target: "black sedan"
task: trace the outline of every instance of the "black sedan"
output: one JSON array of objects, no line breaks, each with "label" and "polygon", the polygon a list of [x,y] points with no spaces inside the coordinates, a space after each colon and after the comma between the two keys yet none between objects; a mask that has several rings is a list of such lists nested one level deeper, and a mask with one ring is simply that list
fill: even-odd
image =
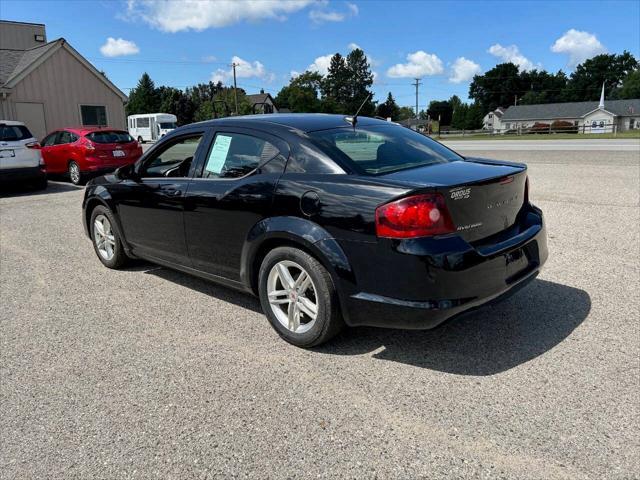
[{"label": "black sedan", "polygon": [[310,347],[327,341],[346,324],[415,329],[431,329],[448,319],[509,294],[534,278],[547,258],[547,244],[542,212],[529,202],[526,166],[518,163],[465,158],[421,134],[392,123],[374,119],[318,114],[274,114],[213,120],[178,128],[156,144],[134,164],[90,181],[86,189],[83,210],[84,227],[102,264],[119,269],[131,258],[141,258],[257,295],[270,322],[284,339],[298,346]]}]

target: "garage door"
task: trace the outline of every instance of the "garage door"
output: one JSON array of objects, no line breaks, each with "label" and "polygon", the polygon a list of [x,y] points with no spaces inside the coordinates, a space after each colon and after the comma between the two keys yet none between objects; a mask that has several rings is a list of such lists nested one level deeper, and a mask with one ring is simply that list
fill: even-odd
[{"label": "garage door", "polygon": [[42,139],[47,134],[44,112],[44,107],[42,103],[15,102],[16,116],[16,120],[24,122],[36,139]]}]

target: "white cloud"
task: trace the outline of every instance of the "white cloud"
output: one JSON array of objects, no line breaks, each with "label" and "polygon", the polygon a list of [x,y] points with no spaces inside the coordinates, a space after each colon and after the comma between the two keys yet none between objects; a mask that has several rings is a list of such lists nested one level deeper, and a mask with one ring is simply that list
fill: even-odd
[{"label": "white cloud", "polygon": [[348,49],[350,50],[361,49],[361,47],[357,44],[353,42],[348,44]]},{"label": "white cloud", "polygon": [[564,35],[557,39],[551,47],[551,51],[558,53],[563,53],[569,55],[568,66],[573,68],[586,60],[595,56],[606,52],[607,50],[597,38],[595,35],[585,31],[580,31],[573,29],[569,29]]},{"label": "white cloud", "polygon": [[[346,3],[347,10],[343,12],[329,10],[325,10],[321,8],[312,10],[309,13],[309,17],[313,22],[318,24],[326,22],[341,22],[351,17],[357,16],[359,12],[358,6],[352,3]],[[328,2],[322,2],[318,4],[322,7],[326,6]]]},{"label": "white cloud", "polygon": [[417,77],[435,75],[443,73],[444,70],[442,61],[434,54],[429,54],[420,50],[407,55],[408,62],[404,64],[397,64],[388,69],[387,74],[390,77],[398,78],[409,77]]},{"label": "white cloud", "polygon": [[458,83],[467,82],[471,80],[473,76],[481,72],[481,67],[476,63],[463,57],[458,57],[455,61],[452,66],[449,79],[450,83]]},{"label": "white cloud", "polygon": [[313,10],[309,12],[309,17],[314,23],[333,22],[343,22],[346,18],[346,14],[344,13],[333,11],[327,11]]},{"label": "white cloud", "polygon": [[281,21],[286,19],[286,15],[300,10],[311,4],[313,0],[221,0],[213,1],[191,0],[127,0],[129,16],[140,18],[147,23],[160,30],[173,33],[190,29],[200,31],[210,28],[219,28],[246,21],[277,20]]},{"label": "white cloud", "polygon": [[301,75],[301,72],[295,71],[296,70],[291,70],[290,73],[290,78],[293,79]]},{"label": "white cloud", "polygon": [[540,68],[541,64],[535,64],[532,62],[521,53],[516,45],[504,46],[497,44],[493,44],[487,52],[499,58],[505,62],[509,62],[519,66],[521,71],[528,71],[536,68]]},{"label": "white cloud", "polygon": [[108,37],[106,43],[100,47],[101,54],[107,57],[113,57],[138,54],[140,50],[134,42],[126,40],[119,38]]},{"label": "white cloud", "polygon": [[[237,56],[233,56],[231,62],[236,64],[236,78],[260,78],[268,81],[272,81],[275,78],[273,73],[267,71],[263,64],[259,61],[249,62]],[[211,79],[214,83],[221,82],[226,83],[233,78],[233,69],[229,67],[229,70],[219,69],[213,72]]]},{"label": "white cloud", "polygon": [[317,57],[311,65],[307,69],[308,71],[312,71],[320,73],[322,75],[326,75],[328,71],[333,54],[329,54],[323,56]]},{"label": "white cloud", "polygon": [[216,61],[217,59],[217,57],[213,55],[202,56],[202,61],[205,63],[211,63]]}]

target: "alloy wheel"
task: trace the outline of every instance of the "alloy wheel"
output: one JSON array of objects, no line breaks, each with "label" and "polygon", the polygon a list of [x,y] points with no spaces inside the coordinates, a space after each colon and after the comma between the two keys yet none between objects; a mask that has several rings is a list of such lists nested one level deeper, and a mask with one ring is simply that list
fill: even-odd
[{"label": "alloy wheel", "polygon": [[310,275],[298,264],[289,260],[283,260],[272,266],[267,279],[267,288],[268,300],[273,313],[281,324],[291,332],[300,334],[309,331],[315,323],[318,315],[318,304],[317,291]]},{"label": "alloy wheel", "polygon": [[80,169],[77,163],[73,162],[69,165],[69,173],[72,183],[76,184],[80,183],[81,176]]},{"label": "alloy wheel", "polygon": [[114,257],[116,241],[110,222],[105,215],[99,214],[94,221],[94,241],[99,254],[104,260],[109,261]]}]

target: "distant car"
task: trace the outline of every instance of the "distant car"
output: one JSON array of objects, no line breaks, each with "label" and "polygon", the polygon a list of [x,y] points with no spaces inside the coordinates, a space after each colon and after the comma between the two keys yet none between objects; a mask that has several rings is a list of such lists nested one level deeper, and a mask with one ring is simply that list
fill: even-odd
[{"label": "distant car", "polygon": [[126,131],[107,127],[81,127],[77,128],[67,128],[55,131],[46,136],[42,141],[42,154],[49,174],[68,174],[72,183],[80,185],[90,176],[112,171],[119,167],[134,163],[142,154],[142,147]]},{"label": "distant car", "polygon": [[4,184],[20,182],[30,183],[39,189],[47,188],[47,174],[41,153],[40,145],[23,122],[0,120],[0,183]]},{"label": "distant car", "polygon": [[[289,342],[306,348],[330,339],[344,324],[419,329],[430,329],[452,317],[512,293],[535,278],[547,258],[547,241],[542,212],[529,202],[527,168],[524,164],[462,157],[446,147],[417,132],[386,121],[321,114],[273,114],[212,120],[181,127],[159,141],[135,164],[89,182],[83,204],[84,227],[102,264],[113,269],[123,266],[129,257],[138,257],[258,295],[264,311],[276,331]],[[244,333],[239,321],[236,331]]]}]

